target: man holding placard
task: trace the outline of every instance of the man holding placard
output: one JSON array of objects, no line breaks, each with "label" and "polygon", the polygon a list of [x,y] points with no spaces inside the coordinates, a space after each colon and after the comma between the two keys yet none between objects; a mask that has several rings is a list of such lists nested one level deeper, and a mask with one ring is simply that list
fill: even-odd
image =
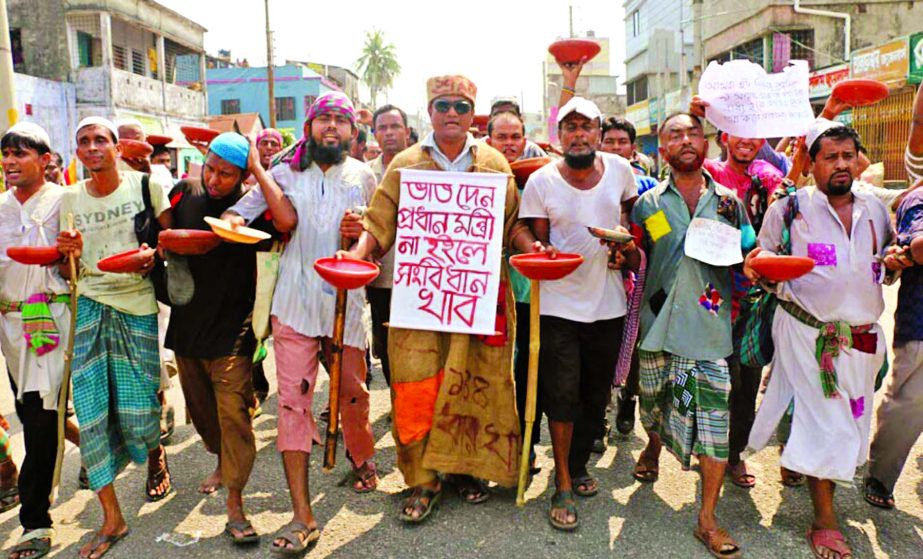
[{"label": "man holding placard", "polygon": [[731,275],[729,267],[743,261],[741,250],[749,250],[756,240],[744,207],[733,191],[715,182],[702,168],[707,146],[702,123],[697,116],[681,113],[668,116],[659,130],[660,152],[671,168],[669,179],[639,197],[630,220],[644,231],[642,244],[648,258],[646,283],[641,311],[640,350],[641,421],[650,438],[633,472],[638,481],[652,483],[659,477],[659,455],[663,445],[680,460],[684,469],[690,469],[692,456],[697,455],[702,475],[702,504],[695,533],[714,556],[734,558],[741,556],[740,545],[724,530],[719,528],[715,513],[729,454],[728,440],[730,375],[727,358],[733,353],[730,310]]},{"label": "man holding placard", "polygon": [[[363,259],[397,248],[389,341],[394,436],[401,473],[413,492],[401,506],[400,519],[415,524],[427,519],[443,491],[439,473],[450,474],[463,499],[472,504],[483,502],[490,494],[478,477],[512,487],[517,481],[520,437],[511,369],[515,318],[512,293],[500,248],[513,246],[522,251],[532,250],[533,236],[517,218],[519,198],[509,165],[500,153],[467,133],[472,123],[477,86],[462,75],[432,77],[426,84],[433,132],[394,158],[364,217],[364,229],[354,247],[342,256]],[[486,317],[488,330],[481,330]]]}]

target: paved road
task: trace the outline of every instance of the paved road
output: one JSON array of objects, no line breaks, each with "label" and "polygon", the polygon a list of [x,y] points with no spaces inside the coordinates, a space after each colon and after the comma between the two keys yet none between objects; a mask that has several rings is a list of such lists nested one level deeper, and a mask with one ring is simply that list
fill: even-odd
[{"label": "paved road", "polygon": [[[308,557],[503,557],[611,557],[709,558],[692,534],[698,503],[698,477],[694,471],[682,472],[674,458],[664,454],[660,481],[653,486],[636,483],[629,473],[646,440],[640,429],[626,439],[615,441],[604,455],[595,458],[590,471],[599,477],[602,490],[595,498],[579,501],[581,526],[574,535],[553,531],[545,518],[551,495],[551,461],[547,430],[538,449],[541,471],[526,496],[530,499],[524,509],[515,508],[515,493],[499,489],[489,502],[474,507],[453,496],[446,498],[429,523],[407,529],[395,515],[404,486],[396,467],[388,417],[390,396],[379,373],[372,385],[372,417],[379,452],[376,459],[384,477],[377,493],[361,496],[337,484],[346,472],[342,449],[335,473],[322,474],[317,453],[310,473],[314,510],[324,530],[322,539]],[[133,532],[107,555],[114,559],[154,556],[185,558],[270,557],[268,536],[257,548],[235,549],[223,536],[223,494],[206,497],[195,492],[199,482],[214,466],[214,459],[208,456],[191,426],[182,425],[168,450],[177,491],[159,504],[143,502],[144,468],[130,467],[117,481],[117,490]],[[805,488],[787,489],[778,482],[777,451],[769,448],[755,457],[750,468],[758,477],[758,486],[749,491],[726,485],[718,511],[724,526],[736,536],[750,558],[811,558],[803,533],[811,520],[811,505]],[[897,488],[897,509],[888,513],[865,505],[856,486],[840,489],[836,497],[845,532],[857,558],[923,559],[923,440],[919,441]],[[275,400],[272,396],[255,426],[259,456],[245,496],[252,521],[259,532],[268,535],[289,521],[289,504],[281,464],[273,445],[276,432]],[[61,493],[52,512],[58,531],[58,544],[51,555],[75,556],[78,546],[101,522],[101,513],[92,492],[75,490],[79,459],[77,449],[67,449]],[[22,458],[22,437],[7,386],[0,386],[0,410],[13,424],[13,443],[17,460]],[[9,548],[20,534],[15,511],[0,515],[0,548]],[[886,329],[890,334],[895,290],[889,290]],[[177,386],[168,393],[171,401],[182,411],[182,396]],[[315,409],[320,410],[325,397],[320,393]]]}]

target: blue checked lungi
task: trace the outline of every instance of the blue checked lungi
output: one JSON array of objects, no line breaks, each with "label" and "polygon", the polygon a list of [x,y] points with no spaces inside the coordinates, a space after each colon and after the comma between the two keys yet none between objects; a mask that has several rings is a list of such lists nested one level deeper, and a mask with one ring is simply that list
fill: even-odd
[{"label": "blue checked lungi", "polygon": [[684,469],[690,469],[692,455],[703,455],[721,461],[727,461],[729,452],[729,408],[728,401],[731,384],[728,364],[725,360],[711,361],[698,361],[663,352],[640,351],[640,419],[646,431],[659,433],[665,447],[680,460]]},{"label": "blue checked lungi", "polygon": [[90,487],[96,491],[114,482],[117,475],[129,462],[144,463],[149,452],[159,446],[161,406],[157,396],[160,384],[160,361],[158,347],[157,314],[136,316],[124,313],[85,297],[80,297],[78,302],[73,369],[73,401],[80,428],[80,448],[82,460],[88,471]]}]

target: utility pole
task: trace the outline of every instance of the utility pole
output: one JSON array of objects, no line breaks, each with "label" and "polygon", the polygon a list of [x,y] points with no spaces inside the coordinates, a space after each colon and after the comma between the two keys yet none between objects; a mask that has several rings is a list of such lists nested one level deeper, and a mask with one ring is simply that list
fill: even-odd
[{"label": "utility pole", "polygon": [[0,0],[0,132],[4,132],[18,121],[18,111],[16,107],[14,73],[8,20],[7,13],[6,0]]},{"label": "utility pole", "polygon": [[569,4],[569,37],[572,38],[574,37],[573,24],[573,6]]},{"label": "utility pole", "polygon": [[272,33],[270,29],[269,8],[269,0],[265,0],[266,45],[267,49],[267,76],[269,104],[269,112],[270,128],[276,128],[276,112],[274,92],[274,79],[273,58]]}]

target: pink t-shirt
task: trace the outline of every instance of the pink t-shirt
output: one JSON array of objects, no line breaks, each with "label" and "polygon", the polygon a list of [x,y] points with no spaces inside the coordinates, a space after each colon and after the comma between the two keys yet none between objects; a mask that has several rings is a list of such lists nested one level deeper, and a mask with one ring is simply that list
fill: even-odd
[{"label": "pink t-shirt", "polygon": [[703,165],[716,182],[734,190],[742,201],[746,201],[747,194],[751,186],[751,177],[755,175],[760,178],[762,184],[767,190],[770,195],[780,186],[784,177],[778,169],[768,162],[761,160],[754,160],[748,168],[746,175],[741,175],[736,171],[725,161],[706,159]]}]

